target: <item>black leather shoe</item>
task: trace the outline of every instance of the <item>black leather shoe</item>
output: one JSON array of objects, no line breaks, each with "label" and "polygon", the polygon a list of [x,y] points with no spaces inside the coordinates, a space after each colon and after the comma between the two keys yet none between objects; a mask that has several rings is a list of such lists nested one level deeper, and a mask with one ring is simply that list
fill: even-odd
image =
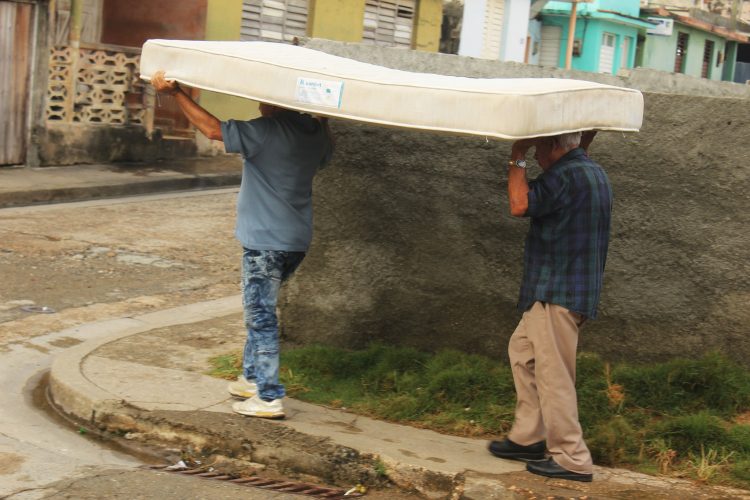
[{"label": "black leather shoe", "polygon": [[592,474],[577,473],[569,471],[560,466],[551,457],[548,460],[528,462],[526,468],[528,472],[543,476],[558,479],[562,479],[585,482],[591,482],[593,478]]},{"label": "black leather shoe", "polygon": [[489,450],[494,456],[507,459],[524,461],[535,460],[543,460],[545,456],[546,443],[543,441],[526,446],[516,444],[507,438],[502,441],[491,441],[489,445]]}]

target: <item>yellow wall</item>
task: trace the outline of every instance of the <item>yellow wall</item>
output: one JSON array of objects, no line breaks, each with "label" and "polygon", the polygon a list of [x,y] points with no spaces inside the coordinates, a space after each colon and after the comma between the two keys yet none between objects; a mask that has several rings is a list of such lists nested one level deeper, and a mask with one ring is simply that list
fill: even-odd
[{"label": "yellow wall", "polygon": [[[208,6],[206,26],[206,40],[239,40],[242,14],[242,0],[208,0]],[[250,100],[213,92],[201,90],[200,104],[222,121],[230,118],[247,119],[259,116],[257,103]]]},{"label": "yellow wall", "polygon": [[309,0],[308,33],[310,37],[327,39],[348,42],[362,42],[365,0]]},{"label": "yellow wall", "polygon": [[414,48],[418,50],[436,52],[439,50],[439,45],[441,32],[442,16],[442,0],[418,0],[417,10],[415,24]]},{"label": "yellow wall", "polygon": [[[347,42],[362,42],[365,0],[309,0],[308,36]],[[242,0],[208,0],[206,40],[239,40],[242,14]],[[413,45],[416,50],[438,52],[442,17],[442,0],[418,0]],[[201,91],[200,104],[221,120],[232,118],[247,119],[259,116],[256,102],[249,100],[207,91]]]}]

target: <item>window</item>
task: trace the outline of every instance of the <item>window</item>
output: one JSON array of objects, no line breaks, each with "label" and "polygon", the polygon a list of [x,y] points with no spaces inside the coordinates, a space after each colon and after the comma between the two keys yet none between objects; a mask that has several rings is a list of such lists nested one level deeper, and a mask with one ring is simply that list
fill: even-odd
[{"label": "window", "polygon": [[366,0],[364,18],[363,43],[368,44],[403,47],[412,48],[413,27],[416,8],[416,0]]},{"label": "window", "polygon": [[255,40],[285,42],[292,42],[295,37],[304,37],[307,33],[308,0],[243,0],[242,22],[240,40]]},{"label": "window", "polygon": [[685,33],[679,32],[678,34],[676,52],[674,71],[676,73],[685,73],[685,68],[686,60],[689,35]]},{"label": "window", "polygon": [[701,76],[703,78],[711,78],[711,64],[713,59],[714,49],[714,42],[706,39],[704,47],[703,59],[702,63]]}]

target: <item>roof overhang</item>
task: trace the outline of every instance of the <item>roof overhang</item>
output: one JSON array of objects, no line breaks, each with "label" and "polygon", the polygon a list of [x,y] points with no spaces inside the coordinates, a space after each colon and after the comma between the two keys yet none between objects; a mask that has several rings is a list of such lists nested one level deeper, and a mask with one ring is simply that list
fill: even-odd
[{"label": "roof overhang", "polygon": [[668,18],[674,19],[675,22],[683,25],[714,34],[722,38],[743,43],[750,43],[750,37],[724,27],[715,25],[705,21],[674,13],[662,7],[643,9],[641,11],[652,16]]},{"label": "roof overhang", "polygon": [[[610,22],[617,24],[633,27],[647,29],[654,27],[654,24],[642,19],[631,16],[624,15],[614,11],[608,11],[601,10],[597,11],[578,13],[577,17],[585,19],[592,19]],[[544,9],[541,14],[544,16],[551,16],[570,17],[570,11],[557,9],[551,10]]]}]

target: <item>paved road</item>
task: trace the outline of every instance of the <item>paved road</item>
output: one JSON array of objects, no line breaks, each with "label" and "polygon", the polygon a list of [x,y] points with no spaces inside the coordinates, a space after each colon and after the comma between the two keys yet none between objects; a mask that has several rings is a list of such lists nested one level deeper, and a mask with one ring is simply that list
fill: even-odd
[{"label": "paved road", "polygon": [[[261,499],[300,498],[230,485],[135,469],[143,462],[94,442],[64,426],[34,405],[34,390],[56,353],[98,335],[96,330],[75,327],[92,321],[120,317],[237,293],[239,250],[232,236],[235,190],[218,190],[0,210],[0,385],[0,499],[73,498],[158,498],[162,500],[193,498],[256,498]],[[22,311],[23,306],[47,306],[57,311],[53,314],[36,314]]]}]

